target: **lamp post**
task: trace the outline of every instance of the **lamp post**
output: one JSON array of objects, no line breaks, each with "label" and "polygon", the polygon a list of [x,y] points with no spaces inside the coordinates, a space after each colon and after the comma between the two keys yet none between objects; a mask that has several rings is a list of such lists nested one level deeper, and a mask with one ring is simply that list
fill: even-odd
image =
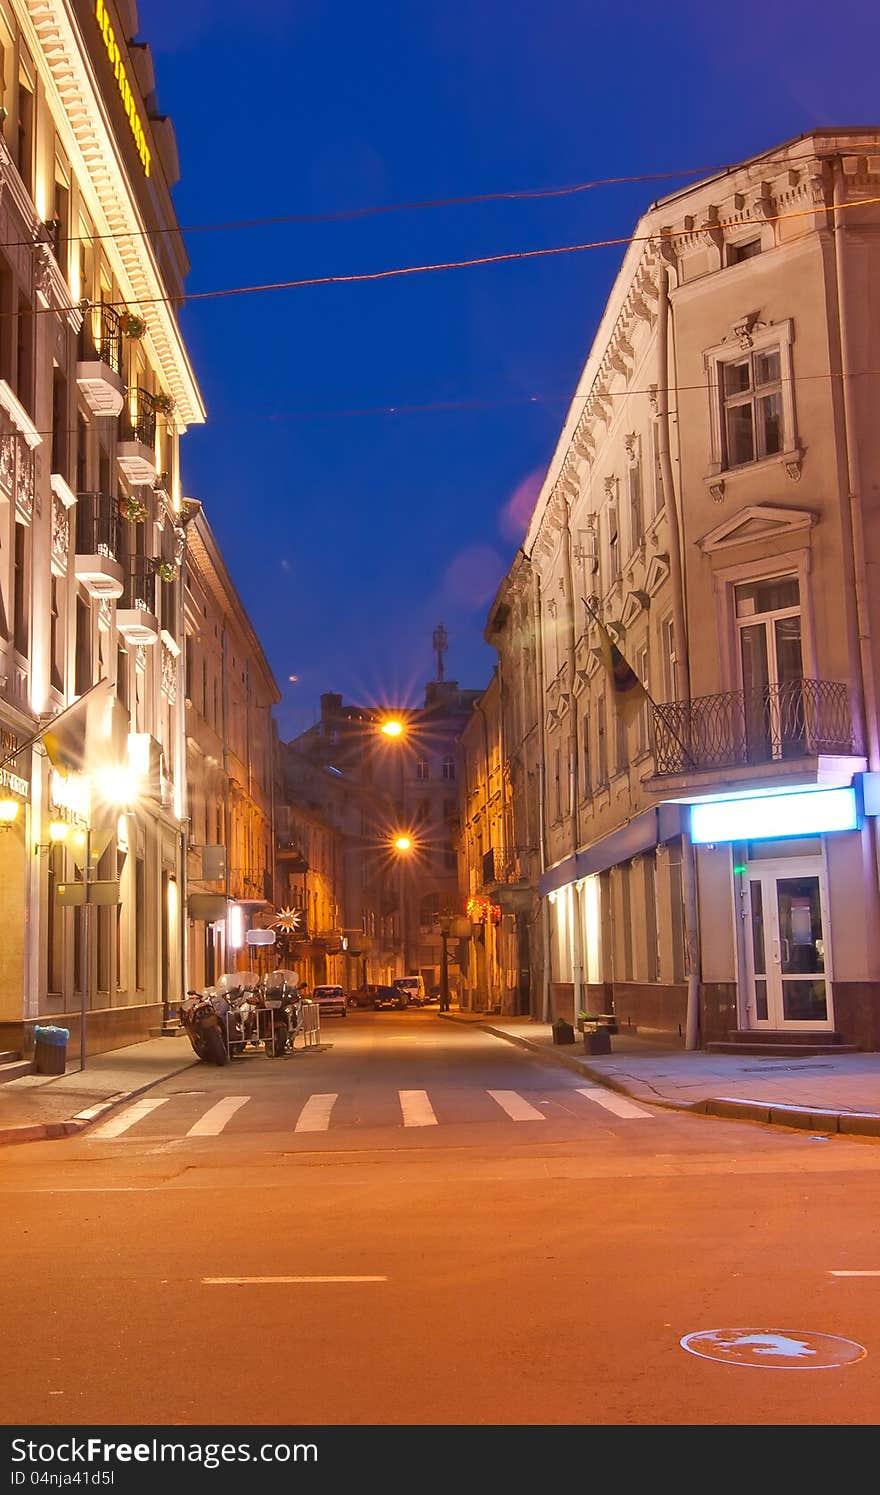
[{"label": "lamp post", "polygon": [[406,975],[408,963],[406,892],[405,880],[406,874],[406,858],[413,848],[412,838],[407,833],[401,833],[393,840],[393,847],[398,856],[399,894],[398,892],[401,933],[401,950],[402,968],[401,975]]}]

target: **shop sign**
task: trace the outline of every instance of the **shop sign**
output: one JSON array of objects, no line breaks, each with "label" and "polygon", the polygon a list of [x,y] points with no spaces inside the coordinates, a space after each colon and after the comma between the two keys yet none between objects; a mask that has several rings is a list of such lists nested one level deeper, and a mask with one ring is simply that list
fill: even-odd
[{"label": "shop sign", "polygon": [[95,16],[114,75],[125,112],[128,118],[135,145],[146,176],[150,177],[151,154],[136,106],[134,97],[121,56],[118,42],[103,0],[95,0]]}]

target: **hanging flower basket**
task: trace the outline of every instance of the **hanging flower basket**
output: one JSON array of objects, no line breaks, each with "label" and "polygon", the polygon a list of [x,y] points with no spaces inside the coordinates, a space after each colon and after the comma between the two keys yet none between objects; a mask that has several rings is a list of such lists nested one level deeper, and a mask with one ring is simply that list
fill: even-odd
[{"label": "hanging flower basket", "polygon": [[171,396],[164,392],[160,392],[154,395],[153,403],[156,411],[166,415],[171,415],[175,408],[175,402]]},{"label": "hanging flower basket", "polygon": [[118,502],[118,512],[122,518],[132,523],[143,522],[147,517],[148,512],[146,504],[140,498],[133,497],[121,498]]},{"label": "hanging flower basket", "polygon": [[136,314],[126,311],[120,315],[120,327],[123,335],[131,339],[136,340],[142,339],[147,330],[145,320]]},{"label": "hanging flower basket", "polygon": [[176,572],[176,568],[172,562],[168,561],[162,561],[157,565],[156,570],[157,574],[163,582],[169,583],[173,582]]}]

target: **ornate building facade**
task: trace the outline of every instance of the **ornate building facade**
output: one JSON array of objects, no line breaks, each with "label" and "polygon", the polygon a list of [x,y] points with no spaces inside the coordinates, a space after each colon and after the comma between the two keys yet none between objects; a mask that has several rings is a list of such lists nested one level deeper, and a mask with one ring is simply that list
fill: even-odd
[{"label": "ornate building facade", "polygon": [[[520,754],[513,813],[538,852],[528,877],[540,910],[541,974],[532,1009],[543,1016],[615,1009],[619,1023],[664,1032],[688,1045],[803,1040],[880,1048],[880,960],[876,775],[880,766],[876,646],[880,592],[871,582],[880,557],[875,523],[880,444],[874,406],[880,320],[876,313],[879,136],[871,130],[815,131],[655,203],[638,224],[610,296],[517,560],[495,599],[487,633],[498,648],[507,761]],[[640,710],[630,714],[606,662],[613,645],[645,688]]]},{"label": "ornate building facade", "polygon": [[[182,665],[183,603],[180,570],[185,545],[178,463],[178,438],[205,414],[173,307],[188,266],[169,195],[178,173],[173,127],[158,110],[150,48],[137,40],[137,7],[108,0],[0,0],[0,676],[5,830],[0,837],[0,893],[7,931],[0,960],[0,1034],[5,1048],[27,1050],[36,1019],[69,1024],[75,1054],[85,1013],[88,1048],[107,1048],[145,1035],[183,988],[184,958],[180,916],[185,809]],[[117,805],[104,802],[90,773],[66,774],[51,765],[39,736],[54,717],[103,678],[126,712],[128,764],[134,786]],[[91,835],[90,873],[107,898],[87,912],[58,891],[81,880],[84,830]]]}]

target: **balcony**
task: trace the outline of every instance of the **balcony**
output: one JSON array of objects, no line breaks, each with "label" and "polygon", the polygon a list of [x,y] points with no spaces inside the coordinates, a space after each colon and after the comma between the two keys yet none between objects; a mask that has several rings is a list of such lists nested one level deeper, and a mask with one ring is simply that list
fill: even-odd
[{"label": "balcony", "polygon": [[529,881],[528,870],[529,849],[524,847],[505,850],[493,848],[482,856],[482,888],[484,895],[500,905],[503,913],[515,913],[530,907],[536,886]]},{"label": "balcony", "polygon": [[797,680],[780,684],[771,684],[749,692],[733,692],[656,705],[653,709],[655,778],[781,763],[822,755],[852,756],[856,751],[847,688],[844,682]]},{"label": "balcony", "polygon": [[128,401],[119,413],[119,439],[117,449],[117,461],[129,482],[135,485],[152,485],[156,479],[158,468],[155,449],[157,404],[155,397],[149,391],[138,385],[130,390]]},{"label": "balcony", "polygon": [[94,598],[118,598],[124,590],[124,572],[118,560],[119,550],[119,520],[116,499],[107,494],[93,492],[77,494],[76,515],[75,574]]},{"label": "balcony", "polygon": [[119,316],[112,306],[101,303],[86,310],[80,335],[79,360],[77,364],[77,383],[91,411],[98,416],[118,416],[124,406],[125,388],[122,376],[122,338]]},{"label": "balcony", "polygon": [[117,629],[129,643],[136,645],[154,644],[159,638],[159,623],[156,614],[156,578],[153,559],[141,556],[131,558],[116,613]]}]

